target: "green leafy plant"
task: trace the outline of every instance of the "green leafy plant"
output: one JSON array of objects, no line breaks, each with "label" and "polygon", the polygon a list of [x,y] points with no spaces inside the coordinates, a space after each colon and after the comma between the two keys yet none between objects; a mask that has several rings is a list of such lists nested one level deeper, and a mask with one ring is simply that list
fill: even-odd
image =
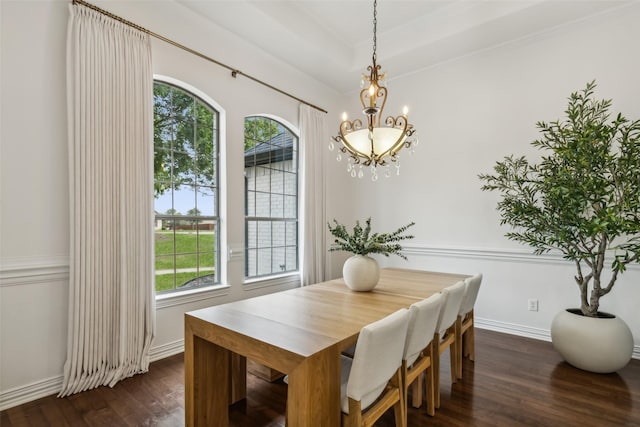
[{"label": "green leafy plant", "polygon": [[[542,136],[531,144],[544,152],[539,164],[530,164],[525,157],[506,157],[494,167],[495,175],[483,174],[478,177],[484,182],[483,190],[498,191],[502,196],[496,207],[501,215],[501,224],[509,224],[513,229],[505,237],[532,246],[536,255],[558,249],[566,260],[574,261],[577,271],[575,278],[580,294],[580,309],[585,316],[597,317],[601,297],[611,291],[619,275],[625,271],[627,265],[640,261],[640,120],[630,121],[619,113],[611,121],[609,111],[611,100],[595,100],[593,96],[596,85],[594,80],[581,91],[570,94],[565,121],[537,122]],[[607,256],[611,257],[610,274],[603,278]]]},{"label": "green leafy plant", "polygon": [[358,255],[381,254],[387,257],[390,255],[396,255],[406,260],[407,258],[401,253],[402,247],[398,242],[415,237],[412,235],[403,235],[407,229],[415,224],[414,221],[402,227],[391,233],[371,233],[371,218],[367,218],[364,229],[357,220],[351,235],[344,226],[333,219],[333,226],[329,223],[327,224],[330,232],[335,238],[334,242],[336,246],[329,249],[329,251],[346,251]]}]

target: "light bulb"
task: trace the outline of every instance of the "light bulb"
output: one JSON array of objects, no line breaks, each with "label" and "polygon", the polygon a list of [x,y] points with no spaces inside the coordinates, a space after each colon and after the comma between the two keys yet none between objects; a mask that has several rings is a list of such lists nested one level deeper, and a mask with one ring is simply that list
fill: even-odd
[{"label": "light bulb", "polygon": [[408,113],[408,108],[409,107],[405,106],[403,108],[403,115],[406,117]]},{"label": "light bulb", "polygon": [[342,121],[346,121],[348,117],[346,112],[343,112],[342,117]]}]

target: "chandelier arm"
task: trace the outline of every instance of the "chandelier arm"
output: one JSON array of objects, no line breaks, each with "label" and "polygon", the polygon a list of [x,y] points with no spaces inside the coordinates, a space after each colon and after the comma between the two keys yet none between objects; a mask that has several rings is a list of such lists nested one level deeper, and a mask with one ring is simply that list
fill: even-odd
[{"label": "chandelier arm", "polygon": [[381,103],[380,108],[377,115],[376,126],[380,127],[380,123],[385,105],[386,104],[387,96],[388,91],[387,91],[386,87],[379,87],[377,93],[377,97],[381,99]]},{"label": "chandelier arm", "polygon": [[368,93],[368,88],[364,88],[366,89],[362,89],[360,93],[360,101],[363,109],[365,109],[368,107],[366,101]]},{"label": "chandelier arm", "polygon": [[399,116],[395,118],[390,116],[384,121],[389,127],[393,127],[401,130],[401,134],[393,144],[388,149],[383,152],[379,153],[375,158],[377,163],[381,163],[385,157],[389,155],[394,159],[399,149],[404,145],[408,129],[412,129],[414,127],[408,124],[404,116]]},{"label": "chandelier arm", "polygon": [[362,123],[360,119],[356,119],[352,121],[345,120],[341,123],[340,128],[340,134],[333,139],[337,142],[341,142],[346,149],[350,154],[356,161],[356,163],[360,163],[360,157],[366,160],[364,164],[367,165],[372,161],[372,155],[364,153],[355,148],[349,141],[347,135],[354,131],[358,130],[362,128]]}]

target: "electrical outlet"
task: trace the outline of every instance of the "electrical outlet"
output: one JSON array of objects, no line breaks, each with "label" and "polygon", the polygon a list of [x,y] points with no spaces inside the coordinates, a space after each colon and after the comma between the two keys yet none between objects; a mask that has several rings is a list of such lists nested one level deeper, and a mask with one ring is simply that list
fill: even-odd
[{"label": "electrical outlet", "polygon": [[538,300],[536,299],[529,299],[528,302],[528,310],[537,312],[538,310]]}]

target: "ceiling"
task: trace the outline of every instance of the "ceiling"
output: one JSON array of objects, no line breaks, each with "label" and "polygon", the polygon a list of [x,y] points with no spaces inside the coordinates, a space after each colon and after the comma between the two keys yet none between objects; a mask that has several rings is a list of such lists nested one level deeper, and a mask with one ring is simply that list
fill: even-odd
[{"label": "ceiling", "polygon": [[[628,4],[634,0],[379,0],[377,11],[377,59],[389,76],[389,80],[452,59],[538,33]],[[214,23],[342,93],[358,90],[360,76],[371,62],[373,40],[373,1],[369,0],[175,0]]]}]

